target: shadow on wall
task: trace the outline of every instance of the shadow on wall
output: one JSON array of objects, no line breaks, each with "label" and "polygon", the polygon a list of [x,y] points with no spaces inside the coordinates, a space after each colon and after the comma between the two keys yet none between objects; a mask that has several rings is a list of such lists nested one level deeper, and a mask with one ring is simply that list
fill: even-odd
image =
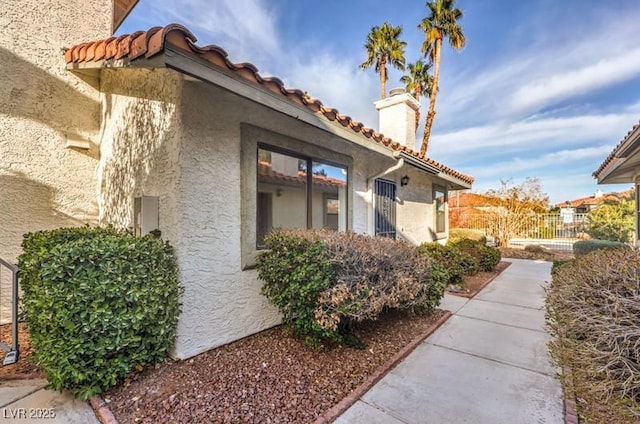
[{"label": "shadow on wall", "polygon": [[[55,202],[55,190],[51,187],[32,180],[22,173],[16,172],[0,173],[0,257],[13,263],[16,259],[16,253],[20,251],[21,238],[25,233],[67,226],[75,226],[82,225],[86,222],[59,211]],[[89,211],[73,211],[76,216],[87,216]]]},{"label": "shadow on wall", "polygon": [[117,127],[113,130],[111,154],[101,163],[98,175],[99,181],[100,222],[126,228],[131,225],[132,196],[142,194],[143,189],[147,195],[150,189],[157,192],[165,191],[167,187],[160,187],[159,174],[170,171],[176,167],[165,145],[176,136],[176,104],[171,102],[128,97],[124,101],[128,103],[121,111],[116,111],[116,103],[111,99],[105,102],[105,115],[110,117],[109,122],[117,122]]},{"label": "shadow on wall", "polygon": [[[67,83],[29,62],[17,56],[4,48],[0,48],[0,61],[2,68],[0,75],[0,112],[13,116],[31,119],[43,123],[73,140],[93,142],[87,138],[89,134],[97,134],[99,129],[100,107],[99,101],[81,93],[76,87]],[[92,148],[87,154],[94,154],[98,151]]]}]

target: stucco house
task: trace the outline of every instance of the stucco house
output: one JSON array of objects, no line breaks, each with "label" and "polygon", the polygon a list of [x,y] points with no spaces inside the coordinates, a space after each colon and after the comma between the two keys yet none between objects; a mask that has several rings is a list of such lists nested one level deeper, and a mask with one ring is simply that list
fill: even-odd
[{"label": "stucco house", "polygon": [[[42,63],[19,57],[25,45],[2,46],[11,64],[2,86],[23,87],[26,99],[7,89],[0,126],[14,125],[0,134],[0,189],[13,195],[0,214],[0,257],[16,258],[23,232],[87,222],[109,223],[143,232],[158,228],[175,248],[185,292],[174,355],[183,359],[275,325],[281,320],[277,311],[262,295],[254,266],[266,232],[277,227],[325,228],[401,238],[415,244],[447,238],[447,191],[470,188],[474,179],[415,152],[415,112],[419,106],[408,93],[399,92],[374,104],[380,113],[380,133],[296,90],[286,88],[278,78],[262,77],[251,63],[233,63],[221,47],[197,45],[195,36],[183,26],[174,24],[111,38],[113,3],[104,0],[102,9],[89,11],[83,1],[76,3],[83,17],[105,13],[103,26],[73,27],[78,21],[60,16],[51,17],[50,25],[63,26]],[[26,110],[38,105],[24,101],[44,95],[45,105],[34,120]],[[28,79],[44,79],[43,84],[20,83],[20,73],[29,71]],[[39,204],[36,212],[23,190]],[[45,83],[54,85],[48,92]]]},{"label": "stucco house", "polygon": [[636,244],[640,239],[640,194],[638,188],[640,184],[640,123],[635,125],[617,145],[593,174],[599,184],[633,184],[635,189],[636,215],[636,227],[635,236]]},{"label": "stucco house", "polygon": [[597,208],[601,203],[619,203],[624,199],[629,198],[633,193],[633,189],[629,189],[621,192],[614,192],[604,193],[600,190],[597,190],[595,194],[591,196],[583,197],[570,200],[556,204],[555,206],[560,209],[570,210],[573,213],[587,213]]}]

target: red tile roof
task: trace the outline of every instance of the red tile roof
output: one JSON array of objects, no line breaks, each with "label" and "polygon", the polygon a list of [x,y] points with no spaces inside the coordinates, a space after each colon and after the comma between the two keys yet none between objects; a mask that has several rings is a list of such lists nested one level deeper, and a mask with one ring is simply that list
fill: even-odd
[{"label": "red tile roof", "polygon": [[640,126],[640,122],[634,126],[627,134],[623,139],[623,140],[619,142],[613,150],[607,157],[597,170],[592,173],[592,177],[598,178],[600,174],[606,169],[613,160],[622,147],[629,138],[634,131]]},{"label": "red tile roof", "polygon": [[353,119],[349,116],[341,114],[337,109],[325,107],[320,100],[307,97],[300,89],[287,89],[281,80],[275,77],[262,77],[252,63],[234,63],[229,60],[226,51],[218,46],[212,45],[200,47],[195,44],[197,39],[188,29],[178,24],[171,24],[164,27],[154,27],[148,30],[101,40],[79,44],[68,49],[64,54],[66,63],[82,63],[124,59],[132,62],[140,58],[149,58],[163,52],[166,43],[182,49],[203,59],[220,68],[232,71],[240,77],[264,88],[316,113],[320,114],[330,121],[335,121],[364,137],[371,139],[396,151],[403,151],[451,176],[470,184],[474,181],[473,177],[463,174],[429,158],[420,155],[420,153],[393,140]]},{"label": "red tile roof", "polygon": [[[596,197],[595,195],[590,196],[581,198],[574,199],[569,201],[569,207],[574,208],[585,206],[594,206],[600,203],[605,202],[620,202],[622,199],[629,198],[633,195],[634,189],[631,189],[621,192],[604,193]],[[567,207],[567,202],[561,202],[555,205],[558,207]]]},{"label": "red tile roof", "polygon": [[[259,181],[282,182],[287,182],[302,185],[306,184],[307,180],[307,172],[299,170],[296,176],[291,176],[273,170],[271,163],[264,161],[258,161],[258,169]],[[317,174],[313,173],[312,176],[312,181],[315,186],[319,186],[338,189],[337,188],[346,186],[346,182],[342,180],[327,176]]]}]

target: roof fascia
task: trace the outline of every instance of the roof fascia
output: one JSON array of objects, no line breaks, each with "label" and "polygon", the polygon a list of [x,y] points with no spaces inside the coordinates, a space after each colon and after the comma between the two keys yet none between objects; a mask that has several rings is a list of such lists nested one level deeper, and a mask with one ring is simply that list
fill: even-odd
[{"label": "roof fascia", "polygon": [[357,135],[351,130],[338,123],[329,121],[306,109],[261,87],[251,83],[235,75],[232,71],[222,69],[203,60],[189,54],[179,47],[175,47],[167,43],[164,50],[164,62],[167,67],[200,80],[213,84],[250,100],[263,105],[286,115],[347,140],[367,150],[376,152],[393,158],[393,150],[376,142]]},{"label": "roof fascia", "polygon": [[438,168],[418,159],[411,155],[401,151],[395,155],[399,157],[404,158],[406,163],[413,166],[426,173],[437,177],[449,183],[452,190],[469,189],[471,188],[471,184],[443,172]]}]

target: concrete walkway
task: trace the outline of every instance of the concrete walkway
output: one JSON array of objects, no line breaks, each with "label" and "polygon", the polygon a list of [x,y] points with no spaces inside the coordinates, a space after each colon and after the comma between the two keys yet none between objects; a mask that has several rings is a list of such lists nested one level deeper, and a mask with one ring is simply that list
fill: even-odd
[{"label": "concrete walkway", "polygon": [[439,329],[370,390],[338,419],[336,423],[398,424],[449,423],[499,424],[564,423],[562,387],[554,377],[557,371],[550,363],[546,345],[549,338],[544,329],[544,286],[550,279],[550,262],[507,259],[513,264],[472,300],[446,295],[441,307],[452,311],[454,315]]},{"label": "concrete walkway", "polygon": [[74,399],[72,395],[67,392],[62,393],[55,391],[44,389],[47,384],[46,380],[30,380],[0,381],[0,423],[46,423],[51,424],[55,423],[66,424],[100,424],[90,406],[85,402]]}]

